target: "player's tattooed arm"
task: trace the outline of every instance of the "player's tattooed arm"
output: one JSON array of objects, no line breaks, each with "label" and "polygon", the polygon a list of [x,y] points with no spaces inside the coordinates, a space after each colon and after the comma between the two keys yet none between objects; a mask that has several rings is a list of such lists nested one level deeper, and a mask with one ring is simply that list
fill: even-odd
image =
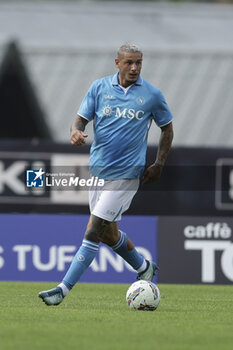
[{"label": "player's tattooed arm", "polygon": [[146,169],[146,171],[144,175],[143,184],[147,184],[157,180],[160,178],[164,164],[165,164],[168,154],[170,150],[173,138],[173,127],[172,122],[161,128],[161,134],[159,143],[158,148],[157,155],[155,163],[154,163]]},{"label": "player's tattooed arm", "polygon": [[161,134],[158,149],[157,155],[155,163],[161,166],[164,166],[165,163],[169,152],[170,150],[173,138],[173,127],[172,122],[168,124],[161,128]]},{"label": "player's tattooed arm", "polygon": [[73,131],[77,131],[75,130],[84,131],[86,126],[88,122],[89,121],[79,115],[77,115],[77,116],[72,124],[71,129],[71,134],[72,132]]},{"label": "player's tattooed arm", "polygon": [[84,132],[86,125],[88,122],[87,120],[78,115],[74,121],[71,126],[71,134],[70,141],[73,145],[78,146],[84,145],[86,141],[85,140],[88,135],[85,133]]}]

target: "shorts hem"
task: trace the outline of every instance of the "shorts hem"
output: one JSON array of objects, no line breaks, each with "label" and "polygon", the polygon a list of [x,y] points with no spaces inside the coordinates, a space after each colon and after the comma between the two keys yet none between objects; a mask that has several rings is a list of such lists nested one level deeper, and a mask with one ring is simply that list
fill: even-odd
[{"label": "shorts hem", "polygon": [[109,218],[107,215],[99,213],[96,213],[94,209],[91,213],[92,214],[102,219],[106,220],[110,222],[116,222],[121,220],[121,219],[120,217],[117,221],[116,218],[114,221],[114,218]]}]

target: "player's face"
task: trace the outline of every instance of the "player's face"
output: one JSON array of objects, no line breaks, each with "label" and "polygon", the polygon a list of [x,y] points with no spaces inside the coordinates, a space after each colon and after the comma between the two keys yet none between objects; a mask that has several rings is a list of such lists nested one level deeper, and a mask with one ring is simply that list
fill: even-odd
[{"label": "player's face", "polygon": [[139,53],[125,53],[123,54],[117,58],[115,60],[116,65],[119,70],[119,84],[123,86],[123,87],[127,87],[131,85],[136,82],[140,73],[142,65],[142,55]]}]

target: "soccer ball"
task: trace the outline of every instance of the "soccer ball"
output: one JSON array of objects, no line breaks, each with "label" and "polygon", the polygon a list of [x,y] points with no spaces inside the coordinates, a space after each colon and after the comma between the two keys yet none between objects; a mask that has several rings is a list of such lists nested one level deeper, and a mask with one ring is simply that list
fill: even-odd
[{"label": "soccer ball", "polygon": [[149,281],[141,280],[139,280],[132,284],[127,291],[126,296],[126,300],[130,309],[135,310],[152,311],[156,310],[159,304],[160,300],[160,292],[158,286],[153,283]]}]

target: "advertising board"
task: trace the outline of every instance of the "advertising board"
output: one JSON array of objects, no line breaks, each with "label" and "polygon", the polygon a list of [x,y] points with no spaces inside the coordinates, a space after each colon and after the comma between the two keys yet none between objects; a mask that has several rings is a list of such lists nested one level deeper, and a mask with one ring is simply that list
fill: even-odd
[{"label": "advertising board", "polygon": [[167,283],[200,283],[231,284],[233,281],[233,219],[228,217],[159,217],[158,224],[158,258],[161,271],[159,281]]},{"label": "advertising board", "polygon": [[[81,244],[89,216],[87,215],[66,215],[24,214],[0,214],[1,229],[0,244],[0,280],[11,281],[60,281],[63,277],[69,266],[77,250]],[[125,263],[122,258],[105,245],[100,244],[99,252],[89,268],[80,280],[84,282],[95,282],[128,283],[135,281],[136,273],[131,270],[130,266]],[[119,226],[125,232],[131,237],[140,253],[147,259],[157,261],[157,220],[155,217],[133,216],[124,216]]]}]

